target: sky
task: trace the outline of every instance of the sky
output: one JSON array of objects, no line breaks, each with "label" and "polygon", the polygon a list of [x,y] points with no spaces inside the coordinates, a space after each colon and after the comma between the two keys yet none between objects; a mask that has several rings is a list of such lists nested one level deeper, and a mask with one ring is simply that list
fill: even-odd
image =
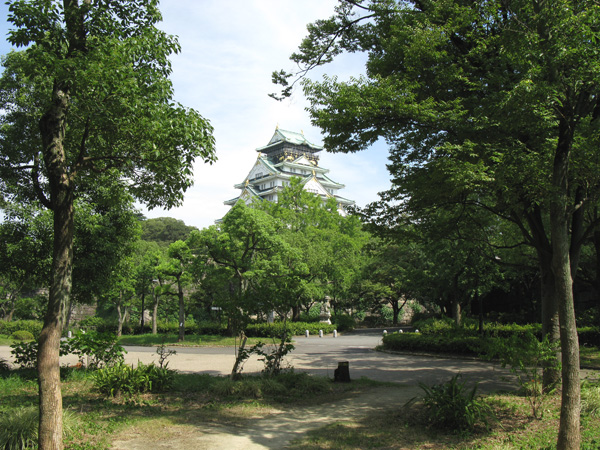
[{"label": "sky", "polygon": [[[150,211],[138,205],[147,218],[173,217],[198,228],[208,227],[225,215],[229,208],[222,203],[241,193],[232,186],[244,180],[257,159],[256,148],[266,145],[277,128],[303,133],[310,142],[322,146],[322,133],[312,125],[306,108],[308,104],[300,88],[296,88],[291,98],[278,103],[267,95],[278,90],[271,80],[271,73],[277,69],[294,70],[294,63],[288,59],[307,34],[306,24],[332,16],[336,0],[161,0],[160,7],[164,21],[158,26],[168,33],[178,36],[182,51],[171,57],[173,72],[171,76],[174,86],[175,100],[187,107],[194,108],[208,120],[214,128],[217,162],[209,166],[199,161],[194,167],[194,186],[187,190],[182,206],[169,210],[155,209]],[[386,169],[387,150],[384,144],[377,144],[368,150],[353,154],[320,152],[320,166],[330,169],[329,178],[346,185],[339,195],[354,200],[361,207],[378,199],[377,193],[389,188],[389,175]],[[333,63],[313,73],[310,78],[318,79],[325,73],[344,79],[358,75],[365,69],[361,55],[344,55]],[[0,54],[6,54],[11,48],[5,39],[10,25],[6,21],[8,10],[3,1],[0,10]]]}]

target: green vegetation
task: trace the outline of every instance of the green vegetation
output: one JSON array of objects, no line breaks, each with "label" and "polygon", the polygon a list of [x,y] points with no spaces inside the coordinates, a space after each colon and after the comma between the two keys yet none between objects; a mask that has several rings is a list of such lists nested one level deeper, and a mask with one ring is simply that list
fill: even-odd
[{"label": "green vegetation", "polygon": [[[187,335],[186,340],[182,342],[178,341],[178,334],[169,333],[156,335],[150,334],[125,336],[119,337],[119,344],[124,345],[157,346],[163,344],[173,346],[216,346],[220,347],[224,346],[231,347],[235,346],[238,338],[216,335]],[[249,338],[247,343],[253,344],[258,342],[261,338]]]},{"label": "green vegetation", "polygon": [[437,428],[444,428],[455,431],[474,431],[476,427],[482,425],[488,427],[490,421],[494,418],[490,406],[477,396],[477,384],[468,390],[465,381],[459,381],[460,374],[456,374],[448,382],[430,387],[423,383],[418,384],[424,392],[422,400],[427,421]]}]

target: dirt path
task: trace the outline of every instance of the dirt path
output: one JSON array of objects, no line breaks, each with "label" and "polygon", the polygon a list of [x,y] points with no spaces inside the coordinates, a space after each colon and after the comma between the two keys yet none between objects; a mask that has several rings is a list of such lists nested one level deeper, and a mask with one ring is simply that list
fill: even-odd
[{"label": "dirt path", "polygon": [[264,417],[245,419],[238,425],[216,425],[204,423],[179,425],[163,423],[160,430],[154,429],[153,433],[136,426],[125,430],[115,436],[112,442],[112,448],[116,450],[157,450],[161,449],[206,450],[220,449],[235,450],[283,449],[292,440],[300,437],[308,431],[339,420],[360,418],[383,408],[399,407],[415,396],[423,392],[415,386],[391,386],[371,389],[366,393],[323,405],[307,407],[291,407],[284,410],[271,410]]}]

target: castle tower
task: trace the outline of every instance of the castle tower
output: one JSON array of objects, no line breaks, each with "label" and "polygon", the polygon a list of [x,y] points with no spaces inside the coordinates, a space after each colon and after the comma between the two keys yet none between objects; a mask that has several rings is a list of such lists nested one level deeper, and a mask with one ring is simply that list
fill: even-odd
[{"label": "castle tower", "polygon": [[320,196],[324,199],[333,197],[338,204],[340,213],[344,214],[347,207],[356,203],[340,196],[338,192],[346,186],[332,180],[328,176],[329,170],[318,166],[319,158],[318,154],[323,148],[309,142],[303,134],[284,130],[277,128],[273,136],[267,145],[256,149],[258,156],[255,164],[243,182],[233,186],[241,191],[239,196],[223,203],[232,206],[241,200],[248,204],[255,198],[276,202],[280,191],[289,184],[292,177],[301,177],[305,190]]}]

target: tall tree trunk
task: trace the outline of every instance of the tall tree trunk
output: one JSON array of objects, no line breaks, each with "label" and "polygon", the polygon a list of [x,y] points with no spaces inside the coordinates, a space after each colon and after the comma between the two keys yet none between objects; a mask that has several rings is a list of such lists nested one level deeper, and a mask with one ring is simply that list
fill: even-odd
[{"label": "tall tree trunk", "polygon": [[43,148],[43,157],[50,190],[50,200],[43,199],[45,204],[53,210],[53,228],[54,236],[53,247],[52,276],[47,309],[42,330],[39,338],[38,359],[39,403],[39,450],[59,450],[63,449],[62,432],[62,403],[59,358],[60,341],[65,317],[65,309],[70,297],[72,284],[73,242],[74,225],[73,186],[68,173],[68,165],[64,145],[66,118],[69,102],[68,88],[55,81],[52,96],[52,103],[39,122]]},{"label": "tall tree trunk", "polygon": [[178,341],[180,342],[184,341],[185,337],[185,315],[184,294],[182,284],[179,277],[177,280],[178,289],[179,309],[179,332]]},{"label": "tall tree trunk", "polygon": [[560,422],[557,446],[557,450],[580,449],[580,384],[579,347],[574,308],[573,285],[570,256],[568,182],[568,171],[573,129],[564,119],[559,122],[559,138],[554,163],[552,184],[555,189],[551,204],[551,225],[553,254],[552,261],[552,268],[555,278],[555,287],[558,298],[558,307],[560,327],[560,336],[562,355],[562,392]]},{"label": "tall tree trunk", "polygon": [[154,285],[153,288],[153,301],[152,322],[152,334],[155,335],[157,334],[157,319],[158,309],[159,297],[156,292]]}]

